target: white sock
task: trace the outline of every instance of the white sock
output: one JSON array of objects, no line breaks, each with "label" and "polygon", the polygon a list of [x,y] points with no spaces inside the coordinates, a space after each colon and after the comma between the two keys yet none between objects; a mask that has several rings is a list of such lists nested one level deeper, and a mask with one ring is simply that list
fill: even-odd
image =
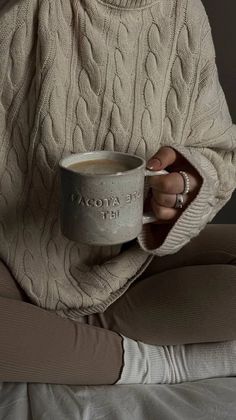
[{"label": "white sock", "polygon": [[151,345],[130,339],[121,334],[124,340],[124,366],[120,378],[115,384],[133,384],[137,383],[150,384],[160,383],[170,384],[216,377],[221,377],[236,376],[236,341],[227,341],[223,342],[159,346]]}]

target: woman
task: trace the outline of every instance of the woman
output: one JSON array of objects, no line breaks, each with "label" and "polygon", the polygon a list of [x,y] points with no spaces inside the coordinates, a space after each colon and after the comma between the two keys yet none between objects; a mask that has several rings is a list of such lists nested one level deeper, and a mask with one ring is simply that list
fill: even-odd
[{"label": "woman", "polygon": [[[65,2],[14,0],[2,5],[0,21],[1,152],[0,253],[2,263],[0,299],[0,377],[2,381],[74,384],[155,383],[170,383],[207,377],[233,375],[235,362],[235,258],[236,248],[234,226],[207,225],[231,197],[236,185],[236,134],[218,78],[214,48],[208,19],[200,0],[72,0]],[[150,169],[168,169],[170,174],[153,178],[145,206],[153,209],[158,221],[144,226],[136,241],[109,247],[91,247],[71,242],[61,235],[59,217],[58,161],[71,153],[102,149],[133,153],[145,158]]]}]

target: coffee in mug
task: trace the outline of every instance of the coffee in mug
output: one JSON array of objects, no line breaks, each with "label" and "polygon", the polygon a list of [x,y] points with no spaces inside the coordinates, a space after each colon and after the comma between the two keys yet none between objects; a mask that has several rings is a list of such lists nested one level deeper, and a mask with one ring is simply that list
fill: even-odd
[{"label": "coffee in mug", "polygon": [[145,177],[168,174],[167,170],[151,171],[146,169],[146,163],[144,159],[135,155],[125,153],[106,151],[89,152],[74,154],[61,160],[59,164],[61,180],[61,223],[62,233],[71,240],[91,245],[112,245],[124,243],[136,238],[141,231],[143,224],[153,222],[156,218],[153,213],[143,214],[144,198]]},{"label": "coffee in mug", "polygon": [[80,173],[95,174],[93,175],[100,174],[114,174],[126,171],[132,168],[127,164],[128,163],[117,161],[119,160],[105,159],[93,159],[95,160],[91,160],[73,163],[73,164],[69,166],[69,169]]}]

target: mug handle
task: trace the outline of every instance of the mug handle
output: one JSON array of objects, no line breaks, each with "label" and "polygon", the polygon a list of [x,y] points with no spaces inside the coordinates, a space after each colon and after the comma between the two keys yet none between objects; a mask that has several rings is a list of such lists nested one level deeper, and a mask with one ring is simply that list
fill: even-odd
[{"label": "mug handle", "polygon": [[[158,220],[154,214],[153,212],[145,212],[143,215],[142,219],[142,223],[145,224],[154,222]],[[145,177],[161,175],[165,175],[170,173],[169,172],[165,170],[156,171],[152,171],[147,169],[145,169]]]}]

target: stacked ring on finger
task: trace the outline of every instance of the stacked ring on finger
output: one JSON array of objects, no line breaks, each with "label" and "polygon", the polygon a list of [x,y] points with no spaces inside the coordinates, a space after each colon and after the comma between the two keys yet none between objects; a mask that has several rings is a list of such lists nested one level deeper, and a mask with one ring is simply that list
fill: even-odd
[{"label": "stacked ring on finger", "polygon": [[183,194],[187,194],[190,190],[190,181],[188,176],[186,172],[184,171],[179,171],[179,173],[183,176],[184,182],[184,189],[183,193],[176,194],[176,201],[174,207],[174,208],[178,209],[183,207],[183,205],[184,199]]},{"label": "stacked ring on finger", "polygon": [[181,208],[183,207],[184,197],[183,199],[183,194],[176,194],[176,200],[174,208],[179,209],[177,208]]},{"label": "stacked ring on finger", "polygon": [[182,194],[188,194],[190,190],[190,181],[188,176],[186,172],[181,170],[181,171],[178,172],[183,176],[184,180],[184,192],[183,190]]}]

